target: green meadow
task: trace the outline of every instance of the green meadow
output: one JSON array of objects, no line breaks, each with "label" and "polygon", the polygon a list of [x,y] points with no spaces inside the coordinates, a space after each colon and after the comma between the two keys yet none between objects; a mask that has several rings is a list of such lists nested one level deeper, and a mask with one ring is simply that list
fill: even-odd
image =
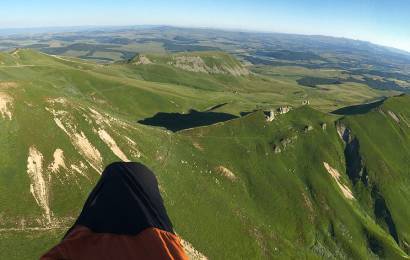
[{"label": "green meadow", "polygon": [[[410,253],[410,203],[410,112],[408,95],[398,95],[397,91],[372,88],[362,82],[345,81],[340,84],[321,84],[316,87],[309,87],[298,84],[298,80],[307,77],[341,78],[345,76],[341,70],[316,69],[297,66],[247,66],[231,55],[219,51],[141,54],[127,61],[105,64],[75,57],[55,56],[28,49],[0,53],[0,249],[0,259],[35,259],[59,241],[78,216],[84,202],[104,167],[114,161],[125,160],[142,162],[156,173],[167,209],[177,233],[203,256],[212,259],[407,259]],[[176,121],[179,131],[171,131],[161,119],[156,126],[140,123],[145,119],[157,120],[159,112],[163,118],[193,118],[195,124],[187,124],[187,120]],[[370,109],[356,110],[349,106],[381,101]],[[94,56],[116,59],[118,54],[94,52]],[[211,117],[213,124],[201,124],[201,115]],[[230,115],[233,119],[218,121],[218,115]],[[275,111],[275,118],[268,122],[265,115]],[[277,109],[291,107],[288,113],[279,113]],[[343,113],[330,113],[344,107]]]}]

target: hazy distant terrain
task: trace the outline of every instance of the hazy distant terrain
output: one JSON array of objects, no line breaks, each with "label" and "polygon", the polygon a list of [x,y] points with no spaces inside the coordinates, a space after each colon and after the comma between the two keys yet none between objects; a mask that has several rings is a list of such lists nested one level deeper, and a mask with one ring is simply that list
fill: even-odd
[{"label": "hazy distant terrain", "polygon": [[[65,28],[63,33],[55,32],[59,29],[39,29],[27,35],[24,30],[16,31],[3,31],[10,36],[0,36],[0,49],[9,50],[16,48],[32,48],[49,54],[70,56],[102,62],[113,62],[131,58],[138,53],[152,53],[206,51],[224,51],[232,54],[243,61],[252,64],[257,68],[261,66],[275,67],[294,66],[310,69],[327,69],[340,71],[342,75],[330,79],[339,82],[362,83],[376,89],[388,90],[407,91],[410,86],[410,53],[365,42],[346,39],[321,36],[312,36],[225,31],[205,29],[184,29],[172,27],[145,26],[147,27],[80,28]],[[303,80],[306,85],[314,87],[320,85],[321,79],[309,77]]]},{"label": "hazy distant terrain", "polygon": [[187,248],[194,259],[392,259],[407,259],[410,252],[410,167],[410,58],[407,53],[363,42],[319,36],[248,33],[166,27],[117,28],[67,29],[61,34],[50,29],[32,34],[6,32],[0,39],[0,128],[0,259],[37,259],[40,254],[59,241],[78,215],[85,200],[104,167],[115,160],[143,162],[156,173],[168,212],[179,235],[186,241]]}]

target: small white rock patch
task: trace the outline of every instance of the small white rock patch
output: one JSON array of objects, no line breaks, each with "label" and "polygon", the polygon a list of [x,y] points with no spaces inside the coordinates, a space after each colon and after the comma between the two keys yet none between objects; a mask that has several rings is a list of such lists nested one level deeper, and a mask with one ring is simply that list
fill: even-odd
[{"label": "small white rock patch", "polygon": [[67,170],[67,167],[64,160],[64,154],[63,150],[58,148],[59,149],[56,149],[53,155],[54,160],[53,161],[49,168],[51,172],[56,173],[61,169],[59,168]]},{"label": "small white rock patch", "polygon": [[11,110],[13,107],[13,98],[9,95],[5,93],[0,92],[0,113],[2,118],[5,119],[11,120],[12,118],[12,114]]},{"label": "small white rock patch", "polygon": [[119,147],[116,142],[105,130],[101,129],[99,129],[98,132],[98,134],[101,139],[111,150],[115,155],[123,161],[125,162],[129,162],[130,161],[127,157]]},{"label": "small white rock patch", "polygon": [[194,260],[207,260],[208,258],[200,252],[193,247],[189,242],[182,239],[180,239],[181,245],[183,246],[184,250],[187,255],[189,259]]},{"label": "small white rock patch", "polygon": [[237,180],[237,176],[230,170],[227,168],[223,166],[218,166],[217,168],[216,166],[216,171],[224,177],[225,177],[231,181],[235,181]]},{"label": "small white rock patch", "polygon": [[398,123],[400,123],[400,120],[398,116],[393,112],[389,110],[388,113],[391,118]]},{"label": "small white rock patch", "polygon": [[335,169],[330,166],[327,162],[323,162],[324,166],[330,175],[331,175],[338,185],[344,196],[348,199],[354,199],[353,193],[352,192],[349,188],[349,187],[345,185],[340,182],[340,173]]},{"label": "small white rock patch", "polygon": [[54,120],[57,126],[61,129],[67,134],[71,141],[74,146],[78,151],[96,171],[101,175],[103,161],[100,153],[97,148],[94,147],[82,131],[78,132],[75,127],[70,124],[66,121],[67,127],[65,126],[59,118],[55,117]]},{"label": "small white rock patch", "polygon": [[43,175],[43,156],[40,151],[39,151],[33,146],[29,147],[29,152],[27,162],[27,173],[31,181],[30,187],[30,191],[32,194],[37,204],[43,209],[45,218],[48,223],[51,223],[51,211],[49,207],[49,203],[48,186],[45,179]]},{"label": "small white rock patch", "polygon": [[134,141],[130,138],[126,136],[124,136],[127,142],[131,149],[131,155],[137,158],[139,158],[143,155],[141,153],[137,147],[137,145],[135,141]]}]

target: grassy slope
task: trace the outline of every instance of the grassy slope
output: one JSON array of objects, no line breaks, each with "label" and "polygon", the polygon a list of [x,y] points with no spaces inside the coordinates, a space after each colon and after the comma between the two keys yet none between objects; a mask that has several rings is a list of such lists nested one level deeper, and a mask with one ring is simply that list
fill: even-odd
[{"label": "grassy slope", "polygon": [[[398,234],[398,243],[409,252],[410,249],[408,241],[410,240],[408,226],[408,220],[410,217],[410,207],[408,200],[410,193],[409,163],[410,157],[410,123],[409,125],[410,111],[408,105],[410,101],[409,96],[401,96],[386,100],[381,106],[363,115],[348,116],[343,121],[352,131],[360,142],[360,152],[369,176],[369,184],[367,187],[361,183],[358,183],[355,188],[362,198],[362,204],[367,210],[386,231],[389,232],[389,227],[384,218],[376,213],[374,202],[372,200],[372,191],[378,189],[392,217],[394,226]],[[398,123],[391,113],[397,116],[399,120]],[[383,211],[382,215],[386,215]]]},{"label": "grassy slope", "polygon": [[[373,255],[367,247],[367,232],[379,238],[385,251],[385,257],[397,257],[403,253],[386,233],[367,216],[357,202],[346,200],[333,180],[323,167],[323,162],[327,162],[343,173],[344,169],[343,147],[333,126],[333,119],[308,108],[301,108],[286,115],[271,124],[265,123],[261,114],[253,114],[241,119],[217,126],[200,128],[184,132],[192,141],[202,147],[203,151],[193,148],[192,156],[186,155],[185,160],[189,158],[187,168],[197,175],[187,187],[193,187],[193,192],[187,192],[192,199],[192,193],[197,192],[199,197],[191,205],[181,199],[181,207],[176,207],[178,212],[173,212],[174,207],[169,208],[175,219],[180,219],[179,215],[183,213],[184,225],[178,228],[186,228],[192,236],[192,230],[186,226],[189,215],[203,215],[213,210],[208,207],[223,203],[216,215],[219,219],[210,216],[200,223],[192,221],[198,231],[195,235],[199,245],[204,244],[208,247],[200,248],[210,256],[217,258],[226,252],[225,257],[232,256],[232,251],[242,256],[261,258],[272,257],[309,257],[319,256],[329,258],[368,258]],[[238,181],[232,183],[217,174],[214,169],[220,164],[232,170],[238,176]],[[275,155],[270,145],[293,136],[299,136],[285,151]],[[198,189],[198,182],[202,182],[203,174],[210,180],[206,190]],[[236,243],[220,243],[214,240],[215,232],[217,237],[223,237]],[[305,134],[303,130],[307,124],[313,126],[314,130]],[[235,224],[234,231],[226,232],[227,222],[231,226]],[[198,174],[202,169],[212,169],[212,173]],[[323,131],[320,126],[324,121],[328,124],[327,130]],[[171,161],[179,163],[181,158],[176,158]],[[237,246],[242,249],[239,254]],[[348,178],[343,181],[349,183]]]},{"label": "grassy slope", "polygon": [[[51,163],[54,150],[59,147],[64,151],[67,165],[81,163],[88,164],[76,150],[71,141],[56,125],[51,114],[43,108],[51,106],[47,100],[65,96],[66,104],[58,104],[53,108],[69,112],[71,119],[101,153],[104,165],[118,159],[93,130],[101,127],[109,133],[130,159],[144,162],[157,173],[167,207],[177,231],[200,251],[211,258],[222,259],[231,258],[302,257],[306,258],[333,257],[369,258],[373,254],[368,247],[368,234],[377,238],[384,251],[384,256],[389,258],[404,254],[361,201],[350,201],[344,198],[337,185],[323,167],[324,160],[341,172],[343,181],[359,195],[361,191],[353,187],[346,175],[342,141],[338,138],[334,124],[336,118],[307,107],[302,107],[280,117],[272,123],[266,123],[261,112],[221,124],[189,130],[174,134],[158,129],[135,124],[135,120],[148,116],[160,111],[181,112],[193,108],[203,109],[219,103],[230,102],[223,109],[233,113],[295,102],[291,92],[304,90],[298,86],[284,87],[275,85],[273,80],[255,76],[227,79],[177,71],[184,81],[177,86],[167,78],[161,83],[140,80],[146,76],[145,68],[126,65],[103,66],[74,59],[60,59],[21,49],[16,55],[2,54],[9,65],[36,65],[15,67],[0,66],[0,81],[15,81],[18,86],[0,90],[14,97],[13,121],[2,120],[0,131],[0,163],[1,167],[0,184],[1,203],[0,242],[0,258],[33,259],[59,239],[78,213],[98,174],[89,165],[84,176],[71,172],[50,173],[50,206],[54,214],[55,228],[50,231],[31,231],[27,228],[45,227],[42,218],[42,210],[38,207],[29,191],[30,180],[27,176],[26,169],[28,149],[34,145],[43,154],[45,167]],[[406,171],[394,173],[404,179],[401,198],[393,188],[380,188],[388,204],[403,241],[408,241],[407,215],[399,211],[409,196],[406,189]],[[367,148],[365,135],[359,137],[363,120],[356,115],[345,119],[363,143],[363,155],[374,156],[370,140]],[[88,106],[118,119],[109,125],[93,118]],[[406,160],[379,153],[395,170],[406,164]],[[289,138],[293,140],[282,153],[275,154],[271,146]],[[229,180],[215,170],[220,165],[231,170],[237,177],[236,181]],[[410,117],[401,104],[394,98],[389,104],[406,118]],[[402,135],[393,123],[388,141]],[[377,165],[369,168],[369,175],[379,176]],[[149,73],[162,73],[164,68],[149,68]],[[218,88],[195,88],[196,84],[214,86],[214,81]],[[137,147],[127,144],[124,135],[134,140]],[[136,147],[143,155],[139,158],[131,152]],[[368,122],[373,122],[373,114],[363,115]],[[314,127],[312,131],[304,132],[307,125]],[[408,134],[402,145],[408,148]],[[380,122],[391,124],[389,117]],[[327,129],[321,130],[321,123],[326,123]],[[207,83],[197,83],[199,78],[204,79]],[[23,231],[11,231],[12,227]],[[233,95],[232,88],[239,92]]]}]

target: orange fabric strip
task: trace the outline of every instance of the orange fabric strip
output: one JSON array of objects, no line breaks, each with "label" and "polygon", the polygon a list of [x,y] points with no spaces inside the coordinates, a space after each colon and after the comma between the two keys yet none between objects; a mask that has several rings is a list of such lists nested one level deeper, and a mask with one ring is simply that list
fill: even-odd
[{"label": "orange fabric strip", "polygon": [[90,260],[94,259],[105,260],[114,259],[118,260],[133,259],[141,259],[154,260],[158,259],[189,260],[184,251],[179,238],[174,234],[155,228],[148,228],[144,230],[136,236],[121,235],[101,233],[95,233],[86,227],[78,226],[60,243],[43,256],[42,255],[41,260]]}]

